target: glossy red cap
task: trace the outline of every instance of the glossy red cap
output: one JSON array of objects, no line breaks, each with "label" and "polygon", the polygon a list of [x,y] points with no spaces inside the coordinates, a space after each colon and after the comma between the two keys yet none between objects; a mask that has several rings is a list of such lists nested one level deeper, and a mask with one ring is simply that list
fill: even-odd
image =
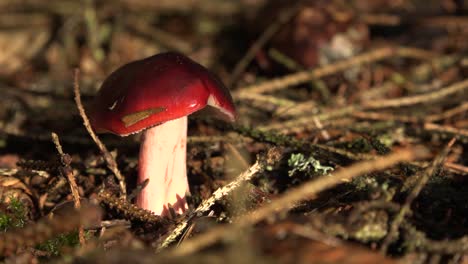
[{"label": "glossy red cap", "polygon": [[115,71],[105,80],[92,105],[90,115],[91,124],[97,132],[109,132],[123,136],[136,133],[146,128],[188,115],[209,106],[213,107],[223,117],[231,121],[235,120],[235,108],[229,90],[212,74],[204,67],[185,56],[177,53],[169,52],[155,55],[148,58],[126,64]]}]

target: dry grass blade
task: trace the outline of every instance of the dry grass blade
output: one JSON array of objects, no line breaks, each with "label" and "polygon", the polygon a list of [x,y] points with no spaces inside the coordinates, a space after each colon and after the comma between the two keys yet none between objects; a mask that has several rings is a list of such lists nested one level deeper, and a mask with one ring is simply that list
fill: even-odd
[{"label": "dry grass blade", "polygon": [[244,216],[235,224],[229,227],[223,226],[215,228],[206,233],[185,242],[179,247],[173,250],[172,254],[178,256],[187,255],[195,252],[218,241],[224,237],[235,233],[237,228],[241,228],[256,224],[271,215],[288,209],[296,203],[343,182],[363,174],[384,169],[392,166],[400,162],[409,161],[420,158],[425,157],[427,153],[425,149],[415,148],[403,150],[387,156],[378,158],[372,161],[364,161],[343,169],[334,173],[320,178],[320,179],[309,182],[297,188],[291,189],[270,203]]}]

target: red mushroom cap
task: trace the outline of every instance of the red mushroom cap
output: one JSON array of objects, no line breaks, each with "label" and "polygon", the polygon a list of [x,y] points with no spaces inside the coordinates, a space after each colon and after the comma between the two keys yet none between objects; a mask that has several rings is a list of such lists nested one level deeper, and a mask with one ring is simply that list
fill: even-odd
[{"label": "red mushroom cap", "polygon": [[171,52],[155,55],[151,57],[126,64],[115,71],[105,80],[92,105],[90,114],[91,124],[97,132],[109,132],[123,136],[138,132],[146,128],[191,114],[208,106],[214,107],[221,116],[231,121],[235,119],[235,110],[232,98],[227,88],[213,75],[207,69],[183,55]]}]

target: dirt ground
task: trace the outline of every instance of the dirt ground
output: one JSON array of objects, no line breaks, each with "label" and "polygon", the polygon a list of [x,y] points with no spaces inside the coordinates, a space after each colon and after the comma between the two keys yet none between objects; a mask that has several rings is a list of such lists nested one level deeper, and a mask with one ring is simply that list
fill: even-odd
[{"label": "dirt ground", "polygon": [[[468,2],[461,0],[305,0],[301,1],[233,0],[48,0],[0,0],[0,262],[9,263],[382,263],[468,263],[468,56]],[[135,198],[144,187],[137,183],[140,134],[121,137],[110,134],[96,134],[86,122],[89,107],[106,77],[123,64],[167,51],[173,51],[184,54],[213,72],[230,91],[236,107],[237,120],[227,123],[200,113],[189,118],[187,146],[187,172],[189,179],[188,210],[182,215],[171,209],[165,217],[135,206]]]}]

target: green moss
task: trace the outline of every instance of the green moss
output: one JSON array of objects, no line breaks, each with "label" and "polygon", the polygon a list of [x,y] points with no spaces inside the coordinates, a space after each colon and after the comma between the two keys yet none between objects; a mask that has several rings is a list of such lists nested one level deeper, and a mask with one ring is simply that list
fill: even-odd
[{"label": "green moss", "polygon": [[381,138],[371,138],[370,141],[370,143],[373,147],[378,153],[380,155],[384,155],[390,153],[391,149],[385,144],[379,139]]},{"label": "green moss", "polygon": [[[27,218],[28,213],[24,204],[16,198],[11,197],[7,203],[4,201],[0,201],[0,205],[6,210],[0,210],[0,232],[4,232],[11,228],[21,228],[26,224]],[[62,234],[44,243],[37,246],[38,249],[49,252],[50,254],[55,256],[59,255],[60,251],[63,247],[73,247],[79,245],[79,241],[78,232],[74,232],[69,234]]]},{"label": "green moss", "polygon": [[26,222],[27,218],[27,212],[25,207],[23,203],[14,197],[10,197],[8,204],[2,201],[2,205],[6,207],[6,211],[0,212],[0,231],[4,232],[11,228],[19,228],[23,227]]},{"label": "green moss", "polygon": [[387,224],[388,218],[386,214],[381,211],[374,211],[370,212],[367,212],[363,214],[360,225],[359,227],[355,229],[351,236],[356,239],[364,243],[366,243],[374,241],[378,241],[384,238],[387,234]]},{"label": "green moss", "polygon": [[67,247],[74,247],[79,245],[79,239],[78,232],[71,232],[73,233],[66,234],[62,234],[41,244],[37,246],[37,249],[48,252],[53,256],[58,256],[60,253],[62,248]]},{"label": "green moss", "polygon": [[315,174],[324,175],[328,173],[329,171],[333,171],[335,169],[332,167],[320,165],[322,164],[312,156],[310,156],[307,158],[301,153],[294,154],[293,152],[290,157],[288,161],[288,165],[290,169],[287,174],[291,177],[300,172],[304,172],[309,176],[313,176],[315,172]]},{"label": "green moss", "polygon": [[2,213],[0,213],[0,230],[4,232],[8,229],[11,225],[12,220],[11,217],[6,214]]},{"label": "green moss", "polygon": [[347,147],[348,147],[348,149],[356,153],[369,153],[373,148],[369,141],[367,139],[363,138],[358,138],[349,143]]}]

